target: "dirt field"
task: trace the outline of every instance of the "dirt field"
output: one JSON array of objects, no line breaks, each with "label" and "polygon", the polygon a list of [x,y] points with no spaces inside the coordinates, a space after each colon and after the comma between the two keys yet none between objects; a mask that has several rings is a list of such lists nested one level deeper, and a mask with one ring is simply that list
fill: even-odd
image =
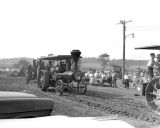
[{"label": "dirt field", "polygon": [[[119,83],[117,84],[121,87],[119,88],[102,87],[94,86],[88,86],[88,90],[86,95],[78,95],[73,93],[71,94],[66,93],[61,96],[56,96],[54,92],[43,92],[38,89],[35,82],[32,82],[28,85],[25,84],[25,80],[24,78],[8,77],[0,76],[0,90],[5,90],[16,91],[32,93],[38,96],[39,97],[47,97],[54,100],[55,104],[54,109],[52,114],[55,115],[64,115],[72,117],[78,116],[83,117],[90,116],[88,117],[106,116],[113,115],[117,118],[126,121],[134,126],[140,128],[145,127],[154,127],[160,124],[160,117],[153,113],[147,105],[145,99],[145,97],[141,96],[136,96],[133,94],[137,93],[133,88],[129,89],[124,89],[122,85]],[[139,94],[141,94],[140,91]]]}]

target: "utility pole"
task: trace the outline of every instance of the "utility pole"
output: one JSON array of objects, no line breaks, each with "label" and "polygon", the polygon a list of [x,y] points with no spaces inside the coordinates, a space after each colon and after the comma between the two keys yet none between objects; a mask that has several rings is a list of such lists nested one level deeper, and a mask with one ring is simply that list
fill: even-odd
[{"label": "utility pole", "polygon": [[[120,23],[118,23],[123,25],[123,56],[122,69],[122,83],[124,83],[125,67],[125,41],[126,37],[125,33],[126,29],[126,23],[131,22],[133,21],[127,21],[123,20],[125,21],[120,21]],[[134,35],[133,33],[132,35]]]}]

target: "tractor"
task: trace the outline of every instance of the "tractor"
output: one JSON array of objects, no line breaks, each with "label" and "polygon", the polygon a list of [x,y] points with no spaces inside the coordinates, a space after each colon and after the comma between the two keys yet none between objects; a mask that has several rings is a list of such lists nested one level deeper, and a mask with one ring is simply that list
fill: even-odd
[{"label": "tractor", "polygon": [[72,92],[76,91],[76,93],[81,94],[85,94],[87,89],[87,85],[84,80],[82,71],[80,71],[80,68],[79,61],[81,57],[81,52],[78,50],[72,50],[70,55],[65,55],[51,56],[38,58],[37,77],[37,84],[39,88],[43,91],[46,91],[50,89],[54,89],[56,94],[58,95],[62,95],[65,92]]}]

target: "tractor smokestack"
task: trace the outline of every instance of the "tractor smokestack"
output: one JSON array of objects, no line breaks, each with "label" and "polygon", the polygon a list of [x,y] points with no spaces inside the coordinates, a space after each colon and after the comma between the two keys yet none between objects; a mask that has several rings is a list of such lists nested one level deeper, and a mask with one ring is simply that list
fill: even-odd
[{"label": "tractor smokestack", "polygon": [[78,70],[78,61],[80,57],[81,53],[79,50],[73,50],[72,49],[71,54],[73,61],[73,69],[74,71]]}]

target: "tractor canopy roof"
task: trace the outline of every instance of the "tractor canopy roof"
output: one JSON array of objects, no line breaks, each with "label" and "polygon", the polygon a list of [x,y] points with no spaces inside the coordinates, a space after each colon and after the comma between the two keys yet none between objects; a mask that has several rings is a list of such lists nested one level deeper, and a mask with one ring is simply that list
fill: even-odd
[{"label": "tractor canopy roof", "polygon": [[160,50],[160,45],[151,45],[149,46],[138,47],[134,48],[137,49],[138,51],[138,49],[151,50]]},{"label": "tractor canopy roof", "polygon": [[[57,55],[59,56],[55,56],[43,57],[37,59],[44,60],[63,60],[72,59],[72,56],[70,55]],[[80,58],[82,58],[81,55]]]},{"label": "tractor canopy roof", "polygon": [[59,55],[57,56],[52,56],[39,58],[37,59],[44,60],[63,60],[72,59],[72,56],[70,55]]}]

